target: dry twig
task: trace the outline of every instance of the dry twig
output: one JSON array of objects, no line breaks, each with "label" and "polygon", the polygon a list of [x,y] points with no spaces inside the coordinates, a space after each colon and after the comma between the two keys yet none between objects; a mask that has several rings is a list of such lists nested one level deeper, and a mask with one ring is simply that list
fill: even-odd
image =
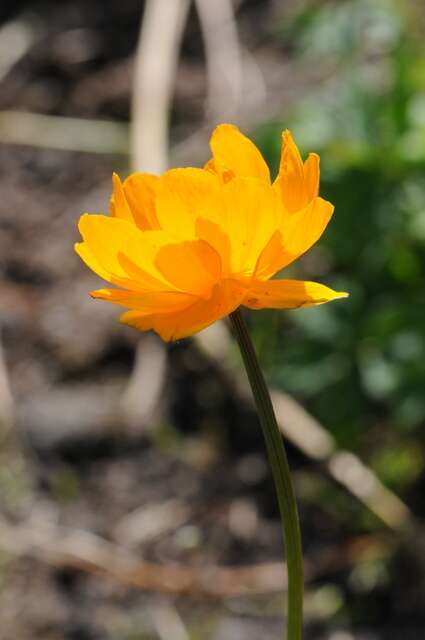
[{"label": "dry twig", "polygon": [[48,148],[67,151],[128,155],[128,147],[129,141],[127,125],[105,120],[63,117],[16,111],[1,111],[0,116],[0,143],[31,146],[42,148]]},{"label": "dry twig", "polygon": [[[0,548],[14,555],[30,555],[58,567],[68,567],[111,578],[126,586],[156,592],[182,595],[186,594],[216,598],[225,598],[257,593],[268,593],[282,591],[287,587],[286,566],[279,561],[246,566],[220,566],[192,567],[176,564],[161,565],[141,560],[132,552],[97,535],[81,530],[73,529],[50,523],[39,517],[17,525],[10,524],[0,516]],[[359,562],[385,557],[391,550],[391,542],[380,536],[362,536],[342,546],[325,552],[312,562],[306,564],[306,578],[307,582],[331,571],[337,571]]]},{"label": "dry twig", "polygon": [[149,591],[177,594],[193,594],[211,597],[228,597],[248,593],[278,591],[286,587],[285,567],[280,563],[269,563],[245,567],[226,567],[208,566],[201,568],[189,567],[176,564],[161,565],[141,560],[134,554],[124,548],[87,531],[72,529],[42,521],[11,525],[4,519],[0,519],[0,546],[8,552],[19,556],[29,554],[55,566],[74,568],[96,574],[108,576],[125,585]]}]

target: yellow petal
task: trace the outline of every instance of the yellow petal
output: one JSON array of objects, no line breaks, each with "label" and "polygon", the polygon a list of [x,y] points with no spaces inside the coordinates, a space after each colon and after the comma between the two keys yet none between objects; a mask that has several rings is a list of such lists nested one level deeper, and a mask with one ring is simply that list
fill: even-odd
[{"label": "yellow petal", "polygon": [[284,217],[281,229],[282,233],[285,258],[280,268],[286,266],[305,252],[320,238],[333,214],[334,206],[329,202],[319,197],[313,200],[305,209]]},{"label": "yellow petal", "polygon": [[164,246],[159,249],[155,262],[158,268],[168,281],[180,290],[205,297],[210,297],[211,289],[221,276],[221,259],[217,252],[203,240],[194,240]]},{"label": "yellow petal", "polygon": [[211,298],[207,301],[203,300],[188,307],[182,311],[158,314],[144,315],[136,311],[130,311],[121,316],[120,321],[143,331],[153,330],[160,335],[163,340],[167,341],[176,340],[194,334],[235,310],[240,304],[246,292],[236,281],[226,280],[215,286],[212,292]]},{"label": "yellow petal", "polygon": [[88,246],[85,242],[74,243],[74,249],[79,256],[88,267],[95,273],[104,280],[111,281],[111,276],[110,272],[105,269],[101,265],[91,252]]},{"label": "yellow petal", "polygon": [[105,300],[109,302],[133,309],[146,314],[168,312],[183,309],[193,304],[198,299],[193,295],[173,291],[140,293],[136,291],[129,291],[118,289],[101,289],[90,292],[90,294],[93,298]]},{"label": "yellow petal", "polygon": [[113,187],[113,193],[110,200],[110,207],[111,215],[118,218],[132,222],[134,222],[134,219],[128,204],[124,191],[123,186],[119,177],[116,173],[113,173],[112,181]]},{"label": "yellow petal", "polygon": [[230,178],[229,172],[232,172],[235,176],[246,177],[253,177],[270,183],[270,173],[268,167],[259,151],[252,141],[242,134],[236,126],[228,124],[222,124],[215,128],[210,141],[210,145],[213,156],[213,164],[208,165],[208,168],[215,170],[220,176]]},{"label": "yellow petal", "polygon": [[255,270],[255,278],[266,280],[298,258],[309,249],[322,235],[334,211],[333,205],[321,198],[315,198],[305,209],[291,214],[284,213],[282,224],[278,233],[274,234],[260,255]]},{"label": "yellow petal", "polygon": [[207,214],[209,210],[217,209],[215,202],[220,196],[220,184],[216,175],[202,169],[186,168],[184,169],[175,169],[168,171],[159,178],[156,189],[156,214],[161,228],[172,234],[177,238],[187,240],[195,238],[195,224],[196,218]]},{"label": "yellow petal", "polygon": [[145,230],[153,229],[157,231],[160,227],[156,214],[155,200],[157,187],[159,178],[154,175],[146,173],[133,173],[124,181],[123,188],[127,201],[135,222],[140,229]]},{"label": "yellow petal", "polygon": [[179,239],[186,240],[197,237],[209,243],[221,257],[222,277],[242,272],[252,273],[259,255],[273,233],[281,226],[282,212],[280,199],[270,185],[257,179],[237,177],[225,184],[220,184],[216,176],[206,170],[188,169],[170,170],[160,178],[157,190],[157,216],[162,228]]},{"label": "yellow petal", "polygon": [[318,195],[319,181],[319,157],[315,154],[310,154],[304,165],[301,156],[290,132],[287,130],[282,133],[283,144],[282,149],[279,173],[274,184],[279,189],[284,207],[290,213],[294,212],[306,207],[312,199]]},{"label": "yellow petal", "polygon": [[[85,214],[80,218],[79,229],[84,241],[83,245],[77,245],[76,250],[89,267],[105,279],[126,288],[142,291],[148,289],[171,290],[175,288],[164,276],[155,265],[155,259],[159,249],[170,242],[169,236],[160,231],[153,231],[141,232],[134,224],[122,219],[99,215],[91,215]],[[129,265],[135,265],[135,273],[130,272]]]},{"label": "yellow petal", "polygon": [[204,170],[208,171],[218,176],[223,183],[226,183],[235,177],[234,171],[218,167],[212,158],[203,166]]},{"label": "yellow petal", "polygon": [[274,232],[269,241],[260,254],[257,261],[254,272],[255,278],[261,280],[267,280],[278,271],[283,268],[282,265],[289,263],[295,258],[286,252],[283,245],[282,231],[279,230]]},{"label": "yellow petal", "polygon": [[318,196],[319,192],[320,174],[320,159],[318,155],[314,153],[310,153],[307,159],[304,163],[304,172],[305,188],[308,199],[310,201]]},{"label": "yellow petal", "polygon": [[250,289],[243,303],[246,306],[254,309],[271,308],[295,308],[319,305],[340,298],[344,298],[349,295],[344,292],[336,292],[324,285],[314,282],[291,280],[270,280],[265,282],[261,281],[257,281],[251,284]]},{"label": "yellow petal", "polygon": [[274,233],[280,228],[282,219],[281,205],[273,189],[264,182],[254,179],[238,177],[223,186],[223,194],[225,210],[217,222],[230,239],[231,247],[231,274],[253,274],[260,255]]},{"label": "yellow petal", "polygon": [[231,255],[231,244],[228,236],[220,227],[216,222],[203,218],[197,218],[195,226],[195,231],[198,238],[204,241],[217,252],[220,257],[221,263],[221,278],[226,278],[230,275]]}]

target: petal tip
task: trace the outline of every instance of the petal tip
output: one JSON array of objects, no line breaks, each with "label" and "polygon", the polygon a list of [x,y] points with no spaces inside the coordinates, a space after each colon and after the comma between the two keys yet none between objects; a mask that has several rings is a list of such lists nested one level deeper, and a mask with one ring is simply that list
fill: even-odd
[{"label": "petal tip", "polygon": [[108,295],[107,290],[103,289],[99,289],[101,290],[94,290],[89,292],[90,297],[94,299],[107,299],[108,297]]},{"label": "petal tip", "polygon": [[211,142],[216,139],[216,138],[222,134],[226,134],[226,132],[233,131],[231,132],[241,133],[239,127],[231,123],[221,123],[216,126],[213,130],[210,138],[210,142]]},{"label": "petal tip", "polygon": [[89,213],[83,213],[80,217],[77,225],[78,229],[80,232],[83,237],[83,229],[86,225],[90,218],[91,217]]},{"label": "petal tip", "polygon": [[240,131],[239,127],[236,125],[232,123],[220,123],[215,127],[213,131],[213,136],[214,134],[214,133],[222,129],[230,129],[238,131]]}]

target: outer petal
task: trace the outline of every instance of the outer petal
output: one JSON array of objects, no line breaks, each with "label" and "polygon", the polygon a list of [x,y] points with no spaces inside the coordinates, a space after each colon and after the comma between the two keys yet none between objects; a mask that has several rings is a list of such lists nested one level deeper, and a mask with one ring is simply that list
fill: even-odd
[{"label": "outer petal", "polygon": [[210,141],[210,145],[213,156],[213,163],[207,165],[209,170],[215,170],[220,176],[224,176],[226,180],[230,177],[228,172],[232,172],[235,176],[246,177],[254,177],[270,183],[270,175],[268,167],[256,146],[245,136],[240,131],[236,126],[228,124],[222,124],[215,128]]},{"label": "outer petal", "polygon": [[281,229],[283,238],[283,245],[285,252],[291,258],[283,263],[281,268],[300,256],[312,246],[322,235],[334,211],[334,206],[329,202],[319,197],[313,200],[306,208],[293,214],[284,216]]},{"label": "outer petal", "polygon": [[231,273],[236,274],[253,274],[259,256],[269,241],[271,237],[281,226],[281,205],[272,188],[265,183],[255,179],[237,177],[222,187],[225,206],[225,215],[221,223],[223,229],[229,237],[231,245]]},{"label": "outer petal", "polygon": [[73,244],[76,252],[86,265],[95,273],[104,280],[111,281],[111,276],[110,272],[103,267],[95,257],[90,250],[87,244],[83,242]]},{"label": "outer petal", "polygon": [[318,196],[319,192],[320,176],[320,159],[318,155],[314,153],[310,153],[307,159],[304,163],[304,174],[305,188],[307,195],[309,201]]},{"label": "outer petal", "polygon": [[127,312],[121,316],[120,321],[143,331],[153,330],[160,335],[163,340],[167,341],[176,340],[194,334],[235,310],[240,304],[246,294],[246,289],[242,288],[236,281],[226,280],[215,286],[210,299],[198,302],[181,311],[161,314],[144,315],[136,311]]},{"label": "outer petal", "polygon": [[258,281],[251,284],[249,293],[242,304],[253,309],[272,308],[295,308],[311,306],[322,304],[338,298],[344,298],[349,295],[344,292],[336,292],[324,285],[314,282],[291,280],[270,280],[266,282]]},{"label": "outer petal", "polygon": [[133,173],[124,181],[123,188],[127,202],[133,216],[135,222],[139,228],[143,230],[154,229],[160,229],[156,214],[155,200],[157,187],[159,178],[154,175],[146,173]]},{"label": "outer petal", "polygon": [[145,314],[159,313],[179,310],[187,307],[193,304],[198,299],[190,294],[172,291],[140,293],[136,291],[129,291],[118,289],[100,289],[89,293],[93,298],[105,300],[116,304],[136,310]]},{"label": "outer petal", "polygon": [[112,179],[113,191],[110,201],[110,210],[113,217],[119,218],[130,222],[134,222],[133,216],[128,204],[120,178],[117,173],[113,173]]},{"label": "outer petal", "polygon": [[279,173],[274,184],[280,192],[283,204],[286,210],[291,213],[297,211],[306,207],[318,194],[320,174],[319,169],[319,157],[315,154],[310,154],[304,165],[298,149],[289,130],[285,130],[282,135],[283,142]]},{"label": "outer petal", "polygon": [[322,235],[332,215],[334,208],[332,204],[320,198],[316,198],[304,209],[293,214],[284,213],[282,224],[278,232],[274,234],[258,258],[255,274],[256,278],[266,280],[305,253]]},{"label": "outer petal", "polygon": [[85,242],[76,247],[77,251],[88,266],[105,279],[126,289],[142,292],[151,291],[180,291],[209,298],[213,286],[221,276],[221,260],[216,250],[203,240],[179,241],[165,231],[141,231],[134,225],[124,220],[103,216],[86,214],[80,219],[79,228]]},{"label": "outer petal", "polygon": [[293,258],[285,250],[283,244],[283,239],[281,230],[277,230],[273,234],[259,256],[255,267],[254,276],[256,279],[263,280],[267,280],[283,267],[282,266],[286,262],[290,262]]},{"label": "outer petal", "polygon": [[125,220],[106,216],[85,214],[80,218],[79,227],[84,243],[76,244],[76,251],[89,267],[104,279],[129,289],[142,291],[149,290],[171,290],[176,289],[164,276],[155,264],[155,259],[160,248],[170,243],[170,238],[161,231],[142,232],[133,224]]}]

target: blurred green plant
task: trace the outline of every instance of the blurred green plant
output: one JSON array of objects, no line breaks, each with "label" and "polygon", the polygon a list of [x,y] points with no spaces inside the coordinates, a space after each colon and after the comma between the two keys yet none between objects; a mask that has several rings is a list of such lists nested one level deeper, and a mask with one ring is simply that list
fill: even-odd
[{"label": "blurred green plant", "polygon": [[425,23],[421,3],[392,0],[335,0],[331,1],[297,3],[275,36],[294,52],[300,72],[313,66],[317,81],[281,121],[264,123],[257,131],[257,141],[273,169],[278,166],[278,132],[289,125],[306,152],[314,150],[322,156],[322,194],[337,205],[334,221],[315,249],[291,275],[308,278],[319,273],[333,286],[352,293],[346,304],[280,314],[262,313],[250,319],[270,381],[298,395],[314,414],[332,431],[339,445],[359,452],[395,490],[404,491],[424,472],[424,447],[419,434],[425,420],[425,290],[424,286],[425,244],[425,44],[421,36]]}]

